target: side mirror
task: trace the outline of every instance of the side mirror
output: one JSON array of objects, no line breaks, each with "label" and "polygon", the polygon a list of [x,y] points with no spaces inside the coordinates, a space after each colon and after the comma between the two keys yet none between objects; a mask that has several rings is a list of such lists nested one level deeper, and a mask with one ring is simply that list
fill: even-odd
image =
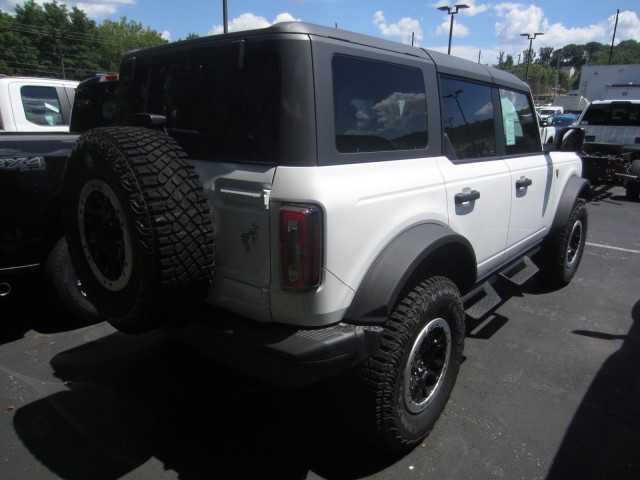
[{"label": "side mirror", "polygon": [[559,151],[578,151],[582,150],[585,134],[584,129],[577,127],[567,127],[558,132],[554,141],[554,150]]}]

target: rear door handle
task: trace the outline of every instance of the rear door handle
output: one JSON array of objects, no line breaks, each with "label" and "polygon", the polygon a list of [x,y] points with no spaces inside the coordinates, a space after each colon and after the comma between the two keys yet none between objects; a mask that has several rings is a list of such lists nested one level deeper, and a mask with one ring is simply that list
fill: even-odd
[{"label": "rear door handle", "polygon": [[516,181],[516,188],[519,189],[525,188],[531,185],[532,185],[532,180],[523,176],[520,179]]},{"label": "rear door handle", "polygon": [[466,188],[462,192],[455,194],[454,198],[457,205],[469,202],[476,200],[480,198],[480,192]]}]

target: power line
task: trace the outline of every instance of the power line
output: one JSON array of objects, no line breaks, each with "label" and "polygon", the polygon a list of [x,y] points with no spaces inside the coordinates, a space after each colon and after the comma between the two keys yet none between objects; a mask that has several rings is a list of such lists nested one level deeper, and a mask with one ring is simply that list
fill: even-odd
[{"label": "power line", "polygon": [[31,26],[12,23],[13,22],[0,21],[0,28],[30,34],[45,36],[49,37],[59,35],[61,39],[75,40],[83,42],[91,42],[106,45],[116,45],[128,48],[137,48],[143,46],[139,43],[129,41],[125,42],[112,40],[106,40],[102,38],[99,32],[93,33],[87,33],[75,32],[68,30],[57,29],[52,27],[48,28],[43,28]]}]

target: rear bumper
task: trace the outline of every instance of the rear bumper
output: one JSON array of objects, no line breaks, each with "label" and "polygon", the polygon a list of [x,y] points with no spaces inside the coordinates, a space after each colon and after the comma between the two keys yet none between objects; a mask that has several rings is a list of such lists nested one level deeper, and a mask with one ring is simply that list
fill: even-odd
[{"label": "rear bumper", "polygon": [[252,378],[280,388],[287,389],[302,387],[339,374],[357,365],[375,353],[379,347],[383,328],[371,326],[358,326],[341,323],[327,327],[315,329],[301,329],[286,325],[257,323],[216,309],[212,312],[208,311],[206,317],[214,320],[193,322],[185,325],[166,327],[167,332],[204,354]]}]

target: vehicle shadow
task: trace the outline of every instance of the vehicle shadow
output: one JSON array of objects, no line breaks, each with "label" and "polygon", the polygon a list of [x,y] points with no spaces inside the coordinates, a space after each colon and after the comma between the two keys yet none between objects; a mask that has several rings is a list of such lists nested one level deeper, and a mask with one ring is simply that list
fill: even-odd
[{"label": "vehicle shadow", "polygon": [[575,330],[574,334],[599,339],[603,342],[624,339],[621,348],[607,359],[597,374],[581,403],[567,431],[550,469],[546,480],[556,480],[573,478],[588,479],[612,479],[619,480],[640,478],[640,374],[637,367],[640,363],[640,299],[634,306],[631,312],[633,323],[627,335],[612,335],[606,332]]},{"label": "vehicle shadow", "polygon": [[603,181],[593,182],[589,194],[588,202],[596,204],[599,202],[612,202],[619,203],[617,202],[636,203],[640,201],[639,199],[628,199],[624,193],[624,186],[622,182],[610,181]]},{"label": "vehicle shadow", "polygon": [[49,287],[41,276],[36,273],[3,277],[0,281],[10,284],[12,290],[6,296],[0,297],[0,318],[2,322],[2,328],[0,332],[0,345],[5,344],[23,338],[25,333],[31,330],[41,333],[55,333],[68,331],[99,322],[88,323],[71,317],[51,301],[45,291]]},{"label": "vehicle shadow", "polygon": [[350,437],[314,388],[284,391],[263,387],[258,389],[235,373],[200,355],[163,332],[158,331],[148,334],[131,336],[115,333],[56,355],[50,360],[56,374],[68,388],[15,410],[14,426],[18,436],[34,457],[58,476],[70,480],[108,480],[120,478],[140,468],[145,478],[154,461],[181,479],[222,478],[259,478],[304,479],[311,470],[323,478],[361,478],[385,469],[401,457],[382,452]]}]

